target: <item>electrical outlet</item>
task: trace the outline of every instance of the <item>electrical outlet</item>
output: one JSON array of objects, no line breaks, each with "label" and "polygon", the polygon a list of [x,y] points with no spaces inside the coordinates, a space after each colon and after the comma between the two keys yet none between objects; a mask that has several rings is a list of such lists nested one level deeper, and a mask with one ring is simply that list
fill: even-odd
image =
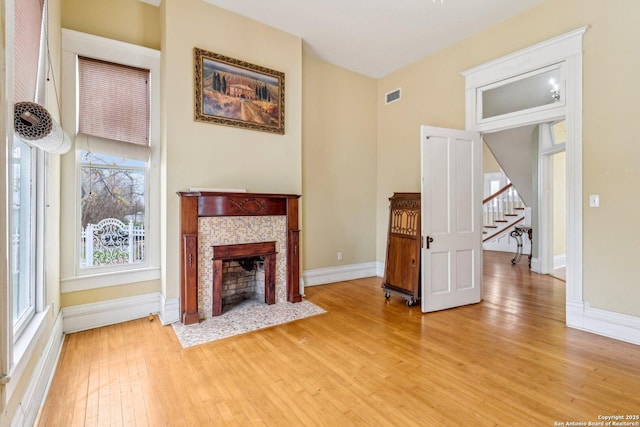
[{"label": "electrical outlet", "polygon": [[342,261],[342,252],[337,252],[337,259],[338,261]]}]

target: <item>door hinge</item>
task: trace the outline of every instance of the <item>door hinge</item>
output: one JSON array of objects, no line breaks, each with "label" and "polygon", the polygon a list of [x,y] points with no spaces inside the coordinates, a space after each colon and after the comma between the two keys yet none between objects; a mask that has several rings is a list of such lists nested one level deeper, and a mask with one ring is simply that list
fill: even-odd
[{"label": "door hinge", "polygon": [[8,375],[4,375],[0,376],[0,385],[4,385],[9,383],[11,379],[12,378]]}]

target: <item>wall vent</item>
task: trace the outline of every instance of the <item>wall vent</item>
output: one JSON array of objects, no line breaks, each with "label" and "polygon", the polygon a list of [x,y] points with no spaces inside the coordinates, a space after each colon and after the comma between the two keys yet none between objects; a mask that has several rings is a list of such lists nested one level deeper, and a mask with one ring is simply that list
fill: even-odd
[{"label": "wall vent", "polygon": [[401,97],[401,89],[399,88],[394,90],[387,93],[386,92],[385,99],[385,105],[398,101]]}]

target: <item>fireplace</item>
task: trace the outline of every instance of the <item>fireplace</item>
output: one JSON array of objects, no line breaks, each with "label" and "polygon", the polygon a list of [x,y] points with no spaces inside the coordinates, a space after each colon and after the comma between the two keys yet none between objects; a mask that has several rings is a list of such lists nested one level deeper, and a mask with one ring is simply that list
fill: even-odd
[{"label": "fireplace", "polygon": [[218,304],[217,289],[214,291],[215,276],[218,272],[215,266],[216,258],[222,259],[225,249],[220,250],[219,246],[236,246],[235,250],[245,244],[257,245],[271,242],[275,244],[275,254],[270,255],[274,260],[274,302],[288,301],[296,303],[302,300],[299,290],[299,256],[298,195],[249,193],[202,192],[180,192],[181,208],[180,225],[181,233],[180,282],[180,301],[181,319],[184,324],[197,323],[201,318],[212,316],[214,312],[214,305]]}]

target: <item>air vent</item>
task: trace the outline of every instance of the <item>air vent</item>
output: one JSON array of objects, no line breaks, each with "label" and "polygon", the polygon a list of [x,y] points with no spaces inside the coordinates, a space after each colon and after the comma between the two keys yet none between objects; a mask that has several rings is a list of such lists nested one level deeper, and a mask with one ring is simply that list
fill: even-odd
[{"label": "air vent", "polygon": [[401,97],[401,89],[399,88],[385,94],[385,105],[398,101]]}]

